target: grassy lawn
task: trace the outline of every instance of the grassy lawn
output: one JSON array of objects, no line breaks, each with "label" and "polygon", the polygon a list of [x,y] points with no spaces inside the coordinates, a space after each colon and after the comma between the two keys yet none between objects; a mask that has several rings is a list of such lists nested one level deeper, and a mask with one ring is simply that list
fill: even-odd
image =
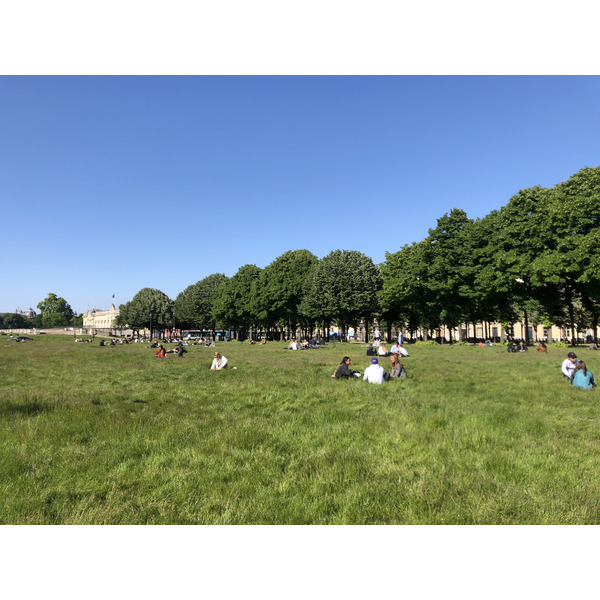
[{"label": "grassy lawn", "polygon": [[[503,347],[409,346],[410,357],[404,360],[409,378],[376,386],[357,379],[347,381],[330,379],[343,355],[352,357],[352,367],[363,372],[369,361],[361,344],[330,345],[320,350],[286,351],[283,342],[252,346],[235,342],[217,344],[235,370],[210,372],[213,349],[191,345],[183,358],[156,359],[144,343],[106,347],[74,343],[69,336],[45,335],[25,344],[0,340],[0,524],[597,524],[600,520],[600,406],[597,390],[586,392],[569,386],[559,371],[567,350],[550,348],[548,353],[507,354]],[[600,354],[579,348],[578,354],[599,377]],[[390,359],[380,359],[388,371]]]}]

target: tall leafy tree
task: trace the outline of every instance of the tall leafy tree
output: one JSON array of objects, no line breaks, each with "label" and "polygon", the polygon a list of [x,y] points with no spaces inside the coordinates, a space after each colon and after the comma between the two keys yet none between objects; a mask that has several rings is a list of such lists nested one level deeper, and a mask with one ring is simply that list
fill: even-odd
[{"label": "tall leafy tree", "polygon": [[439,322],[440,314],[440,308],[429,284],[430,267],[433,261],[433,251],[431,243],[427,238],[419,242],[404,246],[398,251],[394,253],[386,253],[386,260],[382,266],[381,271],[383,280],[380,294],[382,309],[389,319],[396,322],[409,324],[409,328],[412,332],[419,327],[430,328]]},{"label": "tall leafy tree", "polygon": [[259,322],[258,288],[261,269],[251,263],[239,268],[234,276],[221,282],[215,292],[212,311],[212,315],[215,320],[222,323],[227,327],[234,328],[239,336],[239,329],[250,329]]},{"label": "tall leafy tree", "polygon": [[300,312],[317,321],[336,322],[345,336],[350,325],[356,324],[362,319],[367,321],[380,311],[378,292],[381,288],[382,278],[379,269],[370,258],[358,251],[336,250],[318,261],[307,277]]},{"label": "tall leafy tree", "polygon": [[290,331],[294,331],[302,319],[299,310],[304,285],[308,275],[318,261],[317,257],[307,250],[295,250],[286,252],[262,270],[260,275],[259,296],[259,316],[262,322],[268,326],[287,325]]},{"label": "tall leafy tree", "polygon": [[58,327],[68,325],[72,319],[74,315],[72,308],[64,298],[60,297],[53,293],[49,293],[47,297],[37,305],[42,317],[42,325],[45,327]]},{"label": "tall leafy tree", "polygon": [[429,240],[432,250],[432,257],[427,280],[430,296],[435,298],[441,320],[451,327],[456,327],[470,315],[477,313],[477,296],[473,285],[475,253],[472,247],[473,237],[472,222],[464,211],[456,208],[437,220],[437,227],[429,230]]},{"label": "tall leafy tree", "polygon": [[580,306],[587,310],[591,323],[595,332],[598,324],[600,288],[600,196],[600,167],[583,169],[566,181],[553,188],[552,200],[544,214],[540,216],[545,226],[551,233],[551,240],[546,244],[533,263],[532,267],[539,280],[546,281],[553,285],[559,294],[558,312],[566,311],[571,329],[571,338],[575,339],[574,327],[582,320]]},{"label": "tall leafy tree", "polygon": [[534,268],[534,261],[544,252],[545,248],[555,243],[554,235],[545,217],[552,202],[552,190],[536,186],[521,191],[510,199],[508,204],[501,208],[495,217],[497,227],[490,242],[494,251],[495,262],[493,286],[499,293],[512,298],[514,308],[522,312],[525,322],[526,340],[528,336],[528,311],[538,306],[541,301],[549,311],[556,299],[556,288],[547,276],[542,276],[542,270]]},{"label": "tall leafy tree", "polygon": [[137,330],[145,328],[151,328],[152,332],[156,331],[163,332],[165,329],[170,328],[173,322],[173,303],[166,294],[159,290],[151,288],[143,288],[134,296],[130,302],[120,306],[119,327],[126,325]]},{"label": "tall leafy tree", "polygon": [[177,319],[183,326],[201,329],[213,330],[217,328],[217,324],[213,315],[213,305],[217,288],[228,278],[223,274],[216,273],[210,275],[194,284],[189,286],[176,297],[174,304],[174,308]]}]

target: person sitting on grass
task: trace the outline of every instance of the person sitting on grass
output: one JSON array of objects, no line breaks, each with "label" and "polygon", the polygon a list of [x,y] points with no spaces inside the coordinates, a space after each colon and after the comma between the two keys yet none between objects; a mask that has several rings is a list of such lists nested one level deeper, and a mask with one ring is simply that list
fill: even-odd
[{"label": "person sitting on grass", "polygon": [[520,352],[527,352],[528,350],[527,346],[525,345],[523,341],[520,341],[517,346],[517,351]]},{"label": "person sitting on grass", "polygon": [[260,345],[264,345],[268,342],[266,342],[266,338],[262,338],[260,344]]},{"label": "person sitting on grass", "polygon": [[561,369],[562,371],[563,377],[570,378],[574,371],[578,362],[577,355],[573,352],[569,352],[566,359],[563,361]]},{"label": "person sitting on grass", "polygon": [[214,359],[211,366],[211,370],[220,370],[228,368],[228,362],[226,358],[219,353],[215,351]]},{"label": "person sitting on grass", "polygon": [[584,361],[580,360],[577,364],[569,380],[571,384],[580,388],[586,390],[592,389],[595,385],[594,377],[592,372],[588,370]]},{"label": "person sitting on grass", "polygon": [[384,357],[389,355],[387,348],[384,342],[379,346],[378,351],[378,355],[380,356],[384,356]]},{"label": "person sitting on grass", "polygon": [[290,343],[289,344],[288,349],[294,350],[298,350],[298,345],[295,339],[291,339]]},{"label": "person sitting on grass", "polygon": [[384,376],[385,370],[378,363],[378,358],[371,358],[371,365],[366,369],[362,380],[375,384],[380,384],[384,383]]},{"label": "person sitting on grass", "polygon": [[539,352],[547,352],[547,347],[544,341],[540,341],[539,344],[536,349],[538,353]]},{"label": "person sitting on grass", "polygon": [[177,356],[178,358],[182,358],[184,353],[187,353],[187,351],[184,346],[184,345],[180,343],[177,347],[176,350]]},{"label": "person sitting on grass", "polygon": [[166,355],[166,349],[161,345],[163,344],[159,344],[154,356],[157,357],[165,357]]},{"label": "person sitting on grass", "polygon": [[407,357],[408,355],[408,351],[404,348],[402,344],[398,343],[397,343],[392,346],[391,350],[391,354],[396,354]]},{"label": "person sitting on grass", "polygon": [[390,357],[391,363],[391,369],[390,373],[385,372],[384,379],[387,381],[392,378],[406,378],[407,376],[406,371],[403,365],[400,361],[397,355],[392,354]]},{"label": "person sitting on grass", "polygon": [[351,359],[348,357],[346,355],[336,369],[332,377],[336,379],[343,378],[349,378],[361,376],[359,372],[353,371],[350,368]]},{"label": "person sitting on grass", "polygon": [[513,353],[517,352],[516,346],[515,346],[514,342],[510,341],[507,347],[507,352],[509,353]]}]

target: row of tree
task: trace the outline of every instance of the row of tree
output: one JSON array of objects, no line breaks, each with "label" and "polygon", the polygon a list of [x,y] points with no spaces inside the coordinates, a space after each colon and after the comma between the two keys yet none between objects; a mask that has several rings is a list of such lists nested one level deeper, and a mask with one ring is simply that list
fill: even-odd
[{"label": "row of tree", "polygon": [[575,337],[574,328],[592,327],[596,333],[600,316],[600,167],[583,169],[566,181],[551,188],[534,187],[519,191],[505,206],[480,219],[470,220],[462,209],[454,209],[440,218],[425,240],[405,246],[395,253],[387,253],[385,263],[377,265],[358,251],[335,250],[320,260],[307,250],[288,251],[265,268],[244,264],[231,279],[216,273],[188,287],[172,301],[160,291],[145,288],[121,308],[119,324],[144,329],[152,320],[156,329],[167,329],[173,326],[212,330],[223,328],[248,331],[257,328],[278,334],[301,327],[306,334],[335,322],[345,334],[348,327],[377,317],[387,328],[408,326],[410,332],[419,329],[431,332],[445,325],[451,330],[466,322],[502,322],[505,326],[523,320],[528,324],[556,325],[571,328],[571,338]]},{"label": "row of tree", "polygon": [[382,284],[380,270],[368,257],[357,251],[335,250],[321,260],[307,250],[294,250],[285,253],[263,269],[251,264],[243,265],[231,279],[222,274],[213,274],[184,289],[173,302],[160,290],[144,288],[129,302],[120,306],[120,313],[116,322],[117,327],[130,327],[136,330],[150,327],[154,330],[163,331],[170,328],[215,330],[232,329],[238,332],[248,332],[257,329],[266,330],[271,337],[283,337],[286,333],[294,335],[298,326],[309,336],[318,326],[325,330],[334,322],[345,331],[351,325],[377,314],[379,309],[378,293]]},{"label": "row of tree", "polygon": [[523,320],[527,332],[529,324],[556,325],[571,328],[571,339],[575,338],[574,328],[592,327],[595,338],[600,314],[600,167],[583,169],[566,181],[551,188],[536,187],[522,190],[503,207],[478,220],[468,219],[464,211],[455,209],[438,220],[436,228],[429,230],[429,236],[420,242],[405,246],[398,252],[386,255],[386,261],[381,267],[384,284],[380,295],[383,313],[389,319],[431,329],[443,323],[455,328],[462,322],[500,321],[506,325]]},{"label": "row of tree", "polygon": [[[375,266],[370,258],[357,251],[337,250],[320,259],[307,250],[288,251],[263,269],[251,264],[243,265],[231,279],[217,272],[186,288],[174,301],[159,290],[144,288],[120,308],[117,328],[165,330],[175,328],[248,331],[262,329],[277,337],[300,328],[307,335],[336,323],[344,334],[349,327],[378,318],[386,328],[398,327],[432,332],[445,325],[451,330],[466,322],[502,322],[505,327],[522,320],[527,324],[557,325],[571,328],[571,339],[575,338],[574,328],[592,327],[595,337],[600,317],[600,167],[582,169],[570,179],[551,188],[534,187],[519,191],[506,205],[480,219],[470,220],[464,211],[457,208],[442,216],[426,238],[387,255],[383,264]],[[42,326],[67,325],[74,316],[67,302],[51,293],[39,306]]]}]

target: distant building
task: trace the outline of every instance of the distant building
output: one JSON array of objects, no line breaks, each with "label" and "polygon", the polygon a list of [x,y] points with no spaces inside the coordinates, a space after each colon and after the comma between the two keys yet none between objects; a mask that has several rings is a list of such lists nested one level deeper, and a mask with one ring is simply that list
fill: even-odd
[{"label": "distant building", "polygon": [[25,318],[33,318],[38,314],[30,307],[28,310],[24,311],[20,311],[17,309],[14,313],[19,314]]},{"label": "distant building", "polygon": [[119,309],[115,308],[114,304],[111,304],[109,310],[104,310],[92,309],[83,314],[83,330],[91,334],[93,328],[95,335],[108,335],[114,330],[114,322],[116,318],[120,313]]}]

